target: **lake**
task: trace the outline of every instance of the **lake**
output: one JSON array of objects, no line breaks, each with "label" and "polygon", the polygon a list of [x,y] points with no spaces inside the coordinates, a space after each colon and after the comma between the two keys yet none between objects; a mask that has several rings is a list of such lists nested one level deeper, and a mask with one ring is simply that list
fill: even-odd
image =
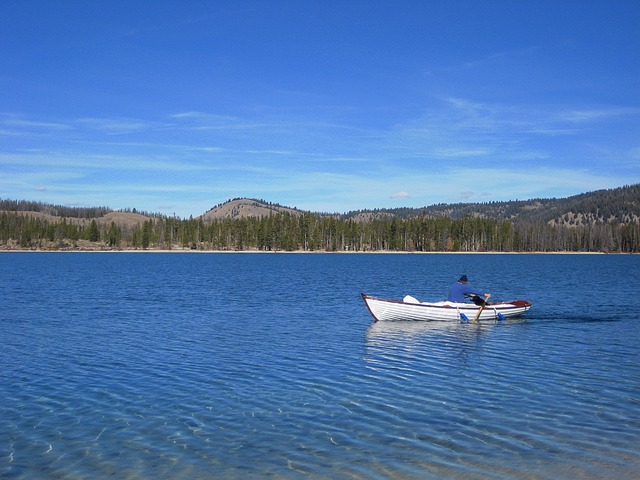
[{"label": "lake", "polygon": [[[159,253],[26,253],[0,252],[0,477],[10,479],[88,478],[185,479],[441,479],[569,479],[634,478],[640,470],[640,331],[637,308],[640,279],[640,255],[345,254]],[[534,306],[521,320],[478,325],[437,322],[373,323],[359,292],[399,299],[408,293],[422,300],[440,301],[461,274],[468,274],[471,285],[492,294],[492,301],[528,299]]]}]

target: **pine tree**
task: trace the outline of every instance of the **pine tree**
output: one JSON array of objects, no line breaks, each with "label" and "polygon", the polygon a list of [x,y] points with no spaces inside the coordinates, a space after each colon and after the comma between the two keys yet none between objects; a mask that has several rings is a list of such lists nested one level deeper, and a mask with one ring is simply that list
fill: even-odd
[{"label": "pine tree", "polygon": [[96,222],[93,218],[88,229],[85,235],[85,239],[89,240],[91,242],[98,242],[100,239],[100,233]]}]

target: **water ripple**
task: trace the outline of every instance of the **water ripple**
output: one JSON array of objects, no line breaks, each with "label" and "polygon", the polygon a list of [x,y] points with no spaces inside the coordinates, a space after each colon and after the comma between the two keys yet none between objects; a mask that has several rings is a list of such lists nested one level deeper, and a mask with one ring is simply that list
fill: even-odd
[{"label": "water ripple", "polygon": [[[623,265],[613,256],[585,259],[518,256],[488,260],[482,256],[358,256],[90,255],[0,256],[5,307],[0,318],[0,439],[0,477],[5,478],[266,478],[282,479],[459,478],[482,479],[630,478],[640,467],[640,368],[637,358],[640,327],[616,299],[625,293],[615,275]],[[418,322],[372,323],[357,293],[365,288],[409,290],[423,281],[424,272],[469,266],[501,278],[498,273],[526,267],[529,277],[605,290],[602,304],[570,309],[559,292],[537,285],[534,311],[522,321],[480,325]],[[575,278],[576,262],[595,262],[605,285]],[[531,287],[513,274],[500,286],[507,292]]]}]

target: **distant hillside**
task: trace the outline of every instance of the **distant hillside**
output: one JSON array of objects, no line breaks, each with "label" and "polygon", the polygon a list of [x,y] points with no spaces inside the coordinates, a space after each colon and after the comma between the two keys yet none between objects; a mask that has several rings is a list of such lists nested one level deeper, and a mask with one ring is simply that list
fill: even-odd
[{"label": "distant hillside", "polygon": [[0,200],[0,212],[14,212],[52,223],[60,222],[64,218],[68,223],[82,226],[86,226],[90,224],[91,220],[95,220],[98,225],[110,225],[112,222],[120,228],[133,228],[158,215],[138,213],[135,209],[132,211],[115,211],[107,207],[74,207],[48,204],[40,202],[5,200]]},{"label": "distant hillside", "polygon": [[[119,212],[109,212],[102,216],[88,218],[84,217],[62,217],[36,211],[23,210],[25,211],[17,211],[16,213],[52,223],[59,223],[64,218],[67,223],[82,226],[88,226],[93,219],[99,225],[109,225],[112,223],[121,228],[132,228],[141,224],[150,219],[150,217],[135,213]],[[8,210],[0,210],[1,212]]]},{"label": "distant hillside", "polygon": [[[540,223],[565,226],[583,226],[608,223],[617,223],[623,225],[640,224],[640,184],[611,189],[594,191],[565,198],[537,199],[479,203],[440,204],[416,208],[406,208],[359,210],[337,215],[309,212],[256,199],[237,198],[215,206],[199,217],[205,221],[226,219],[262,218],[281,213],[297,216],[307,213],[321,217],[332,217],[344,220],[353,220],[365,223],[375,219],[379,220],[423,218],[436,219],[440,218],[459,219],[469,217],[492,219],[500,221],[508,220],[515,223]],[[99,224],[114,224],[127,228],[139,225],[152,218],[163,218],[163,215],[133,210],[115,211],[106,207],[73,207],[47,204],[39,202],[8,200],[0,200],[0,211],[19,212],[50,221],[65,218],[71,223],[88,224],[92,218]]]},{"label": "distant hillside", "polygon": [[243,198],[237,198],[218,205],[214,207],[201,216],[203,220],[234,219],[251,217],[255,217],[259,218],[280,213],[288,213],[295,216],[303,214],[302,211],[294,208],[286,207],[276,204],[268,203],[262,200]]},{"label": "distant hillside", "polygon": [[509,220],[518,223],[542,223],[571,226],[611,223],[617,222],[621,224],[640,223],[640,184],[612,189],[595,191],[561,199],[536,199],[521,201],[514,201],[475,203],[439,204],[427,207],[351,211],[342,217],[365,221],[375,218],[381,219],[394,217],[404,219],[417,217],[458,219],[469,216],[483,218],[491,218],[502,221]]},{"label": "distant hillside", "polygon": [[[538,199],[479,203],[440,204],[416,208],[377,209],[352,211],[337,216],[342,219],[363,222],[396,218],[405,219],[424,217],[458,219],[468,217],[489,218],[502,221],[507,220],[517,223],[541,223],[571,226],[611,223],[627,224],[640,222],[640,184],[613,189],[596,191],[565,198]],[[222,203],[208,211],[201,217],[205,220],[232,218],[264,217],[278,213],[288,213],[292,215],[299,215],[306,213],[323,216],[330,215],[313,212],[308,212],[255,199],[239,198]]]},{"label": "distant hillside", "polygon": [[114,210],[107,207],[76,207],[50,204],[39,202],[20,200],[0,200],[0,211],[31,212],[39,213],[53,217],[78,218],[90,219],[100,217]]}]

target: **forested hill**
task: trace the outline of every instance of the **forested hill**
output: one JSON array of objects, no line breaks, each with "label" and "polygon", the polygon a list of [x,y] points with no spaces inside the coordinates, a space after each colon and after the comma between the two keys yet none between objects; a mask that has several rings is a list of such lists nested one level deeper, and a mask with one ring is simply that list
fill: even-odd
[{"label": "forested hill", "polygon": [[540,223],[570,226],[615,223],[623,224],[640,223],[640,184],[611,189],[601,190],[563,198],[538,199],[479,203],[438,204],[421,208],[405,208],[352,211],[342,216],[347,219],[364,220],[373,218],[396,217],[402,219],[420,217],[461,219],[469,216],[494,219],[502,221],[508,220],[517,223]]},{"label": "forested hill", "polygon": [[371,210],[339,214],[313,213],[253,199],[234,199],[219,205],[195,218],[183,219],[133,210],[115,212],[106,207],[78,208],[24,201],[0,200],[0,250],[78,250],[172,249],[286,251],[329,251],[482,252],[601,252],[640,253],[640,184],[578,195],[563,199],[538,199],[522,201],[463,204],[442,204],[416,209]]},{"label": "forested hill", "polygon": [[[228,218],[234,219],[252,217],[258,218],[281,213],[292,215],[312,214],[322,216],[330,216],[346,220],[365,221],[375,219],[396,218],[400,219],[423,218],[440,218],[459,219],[469,217],[485,218],[501,221],[509,220],[515,223],[541,223],[568,226],[589,225],[607,223],[627,224],[640,222],[640,184],[585,193],[565,198],[545,198],[496,202],[439,204],[417,208],[372,209],[352,211],[342,214],[332,214],[308,212],[259,200],[246,198],[229,200],[214,207],[201,216],[205,221]],[[0,211],[37,212],[55,217],[89,219],[102,217],[114,211],[107,207],[77,207],[47,204],[40,202],[8,200],[0,200]],[[134,208],[123,212],[143,215],[147,217],[162,217],[161,214],[138,211]]]},{"label": "forested hill", "polygon": [[87,219],[100,217],[112,212],[113,210],[107,207],[78,207],[48,204],[41,202],[28,201],[24,200],[0,200],[0,211],[31,212],[35,212],[54,217],[77,218],[85,218]]},{"label": "forested hill", "polygon": [[[53,217],[81,219],[95,219],[103,217],[115,211],[111,208],[103,206],[99,207],[82,207],[62,205],[57,205],[40,202],[21,200],[0,199],[0,211],[27,212],[39,213]],[[158,217],[162,214],[138,211],[134,208],[118,211],[121,213],[131,213],[148,217]]]}]

